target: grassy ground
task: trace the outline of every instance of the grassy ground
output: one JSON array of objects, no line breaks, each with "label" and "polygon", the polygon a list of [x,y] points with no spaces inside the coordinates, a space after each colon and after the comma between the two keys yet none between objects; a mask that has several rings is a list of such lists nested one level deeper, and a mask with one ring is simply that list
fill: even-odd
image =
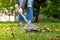
[{"label": "grassy ground", "polygon": [[50,27],[58,28],[59,30],[57,31],[54,30],[53,32],[37,32],[33,33],[35,32],[29,33],[30,32],[26,33],[24,32],[23,28],[25,24],[25,22],[22,27],[16,26],[19,24],[17,23],[0,23],[0,40],[49,40],[50,37],[59,36],[60,36],[60,30],[59,27],[60,29],[60,23],[33,23],[38,26],[45,27],[46,26],[52,28]]}]

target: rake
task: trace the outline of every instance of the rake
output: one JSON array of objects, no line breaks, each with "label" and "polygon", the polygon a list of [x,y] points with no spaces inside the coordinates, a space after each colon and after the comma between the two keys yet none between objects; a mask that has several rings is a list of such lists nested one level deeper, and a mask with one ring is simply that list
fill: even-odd
[{"label": "rake", "polygon": [[27,23],[24,27],[25,31],[26,30],[32,29],[37,30],[41,28],[33,24],[29,23],[25,16],[21,13],[22,16],[26,22]]},{"label": "rake", "polygon": [[[26,22],[27,23],[24,27],[24,30],[32,30],[30,29],[36,30],[40,30],[41,27],[39,27],[33,24],[29,23],[25,16],[24,17],[23,13],[20,13]],[[18,9],[20,8],[19,6]],[[15,0],[15,2],[16,2],[16,1]]]}]

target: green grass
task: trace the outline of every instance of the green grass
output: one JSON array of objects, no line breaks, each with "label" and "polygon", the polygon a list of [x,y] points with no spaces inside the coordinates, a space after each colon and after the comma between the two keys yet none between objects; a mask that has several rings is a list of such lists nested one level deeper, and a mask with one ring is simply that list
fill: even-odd
[{"label": "green grass", "polygon": [[[21,33],[25,24],[24,22],[22,27],[16,26],[19,24],[17,23],[0,23],[0,40],[47,40],[51,37],[58,36],[60,36],[60,30],[57,32],[53,31],[55,32],[39,32],[33,33],[35,32],[29,33],[30,32],[27,33],[23,33],[25,32]],[[46,23],[32,23],[38,26],[45,27],[45,26],[49,27],[53,27],[60,28],[60,23],[48,23],[44,22]],[[11,29],[12,27],[12,31]],[[5,28],[4,29],[4,27],[5,27]],[[8,30],[8,28],[9,28],[9,29]]]}]

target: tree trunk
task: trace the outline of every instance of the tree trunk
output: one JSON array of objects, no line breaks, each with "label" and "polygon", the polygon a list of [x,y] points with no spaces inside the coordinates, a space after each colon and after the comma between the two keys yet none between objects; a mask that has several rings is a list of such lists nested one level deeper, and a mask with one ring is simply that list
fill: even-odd
[{"label": "tree trunk", "polygon": [[36,1],[34,3],[34,7],[33,5],[34,9],[34,18],[35,16],[34,22],[38,22],[38,18],[40,9],[40,3]]},{"label": "tree trunk", "polygon": [[45,2],[47,0],[35,0],[34,3],[33,7],[34,9],[34,18],[35,16],[34,22],[38,22],[38,18],[40,9],[40,4]]}]

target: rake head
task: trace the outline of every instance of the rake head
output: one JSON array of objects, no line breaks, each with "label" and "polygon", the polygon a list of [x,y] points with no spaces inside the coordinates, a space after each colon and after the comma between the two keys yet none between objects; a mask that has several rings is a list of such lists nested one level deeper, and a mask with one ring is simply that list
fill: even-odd
[{"label": "rake head", "polygon": [[40,27],[37,26],[33,24],[29,23],[27,23],[24,28],[26,30],[32,30],[30,29],[36,30],[40,30]]}]

